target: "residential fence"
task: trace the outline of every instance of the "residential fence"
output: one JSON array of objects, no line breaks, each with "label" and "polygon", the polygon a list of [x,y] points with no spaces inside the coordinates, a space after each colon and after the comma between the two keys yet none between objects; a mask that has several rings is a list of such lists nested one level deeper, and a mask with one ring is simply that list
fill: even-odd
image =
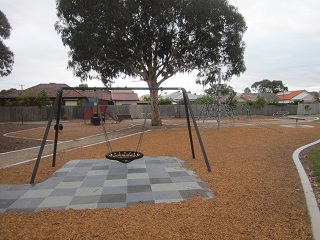
[{"label": "residential fence", "polygon": [[[303,114],[320,114],[320,103],[315,104],[308,104],[309,107],[305,107],[307,104],[292,105],[282,106],[268,105],[258,110],[254,109],[250,110],[240,105],[233,110],[228,109],[222,104],[220,113],[223,117],[231,114],[236,115],[258,114],[259,115],[271,116],[278,111],[288,111],[290,115]],[[16,122],[39,121],[48,121],[52,107],[43,107],[43,108],[23,106],[24,107],[0,107],[0,122]],[[108,105],[106,111],[115,116],[120,115],[131,115],[133,119],[143,118],[144,114],[151,112],[151,105]],[[185,105],[160,105],[160,113],[162,118],[186,118]],[[196,105],[196,104],[191,107],[196,118],[202,119],[209,118],[213,118],[217,117],[218,111],[218,105]],[[75,119],[84,119],[84,107],[68,106],[61,106],[61,118],[70,120]]]},{"label": "residential fence", "polygon": [[302,115],[319,114],[320,112],[320,103],[306,104],[308,103],[300,103],[298,104],[297,113],[298,115]]}]

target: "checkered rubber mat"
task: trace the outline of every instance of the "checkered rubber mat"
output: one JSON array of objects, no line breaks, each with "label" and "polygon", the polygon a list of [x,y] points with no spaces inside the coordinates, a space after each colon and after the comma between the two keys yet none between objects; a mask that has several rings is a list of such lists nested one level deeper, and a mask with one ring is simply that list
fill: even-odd
[{"label": "checkered rubber mat", "polygon": [[193,172],[183,167],[183,161],[176,158],[162,157],[147,157],[125,164],[105,159],[75,160],[68,162],[51,177],[42,183],[21,185],[0,185],[0,213],[12,211],[27,212],[32,212],[47,209],[82,209],[115,208],[123,207],[140,203],[149,204],[177,202],[197,196],[205,198],[212,198],[213,194],[209,190],[206,184],[196,177]]}]

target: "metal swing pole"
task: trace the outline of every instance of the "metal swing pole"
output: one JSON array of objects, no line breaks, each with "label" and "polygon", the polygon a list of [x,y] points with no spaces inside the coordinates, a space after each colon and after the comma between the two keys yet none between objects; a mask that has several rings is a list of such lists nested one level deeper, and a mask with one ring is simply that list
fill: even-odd
[{"label": "metal swing pole", "polygon": [[[105,122],[103,122],[102,125],[103,130],[107,146],[110,152],[112,152],[112,150],[109,138],[107,134],[107,131],[105,127]],[[101,112],[100,114],[100,122],[102,118],[101,116]]]},{"label": "metal swing pole", "polygon": [[48,135],[50,129],[54,114],[56,112],[58,104],[60,97],[58,97],[62,94],[62,90],[59,90],[55,99],[52,110],[51,110],[47,125],[46,131],[45,131],[44,135],[40,148],[37,158],[31,178],[30,183],[31,184],[33,184],[35,179],[36,175],[40,162],[44,148]]},{"label": "metal swing pole", "polygon": [[192,155],[192,158],[195,159],[195,154],[193,140],[191,128],[189,113],[188,104],[188,99],[189,101],[187,94],[185,90],[182,90],[184,99],[185,110],[186,114],[188,130],[190,143]]},{"label": "metal swing pole", "polygon": [[217,92],[218,98],[218,129],[220,129],[221,123],[221,68],[219,68],[218,79],[218,94]]},{"label": "metal swing pole", "polygon": [[53,157],[52,163],[52,167],[55,167],[56,159],[57,146],[59,130],[59,126],[61,114],[61,105],[63,89],[60,89],[61,92],[57,98],[58,98],[58,108],[56,118],[55,136],[54,144]]},{"label": "metal swing pole", "polygon": [[193,158],[195,158],[194,153],[194,148],[192,138],[192,134],[190,124],[189,113],[190,113],[196,132],[201,149],[204,157],[208,172],[211,172],[211,168],[208,159],[204,146],[198,127],[196,122],[195,117],[191,108],[191,104],[187,94],[186,90],[182,88],[185,104],[187,119],[188,126],[189,132],[190,142],[192,150]]}]

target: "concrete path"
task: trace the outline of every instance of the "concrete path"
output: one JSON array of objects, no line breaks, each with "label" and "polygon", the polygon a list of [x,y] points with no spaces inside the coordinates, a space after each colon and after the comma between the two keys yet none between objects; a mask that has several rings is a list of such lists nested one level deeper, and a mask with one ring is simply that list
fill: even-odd
[{"label": "concrete path", "polygon": [[[18,164],[25,162],[36,160],[39,152],[40,146],[36,147],[19,150],[4,153],[0,153],[0,169]],[[87,137],[74,140],[58,142],[58,145],[57,152],[66,151],[73,149],[82,148],[80,147],[106,143],[105,136],[102,134]],[[130,136],[140,134],[139,132],[137,133],[128,135],[124,132],[120,133],[119,132],[115,133],[108,133],[108,138],[111,140],[118,138]],[[50,143],[45,145],[43,152],[42,157],[51,156],[53,153],[54,144]]]}]

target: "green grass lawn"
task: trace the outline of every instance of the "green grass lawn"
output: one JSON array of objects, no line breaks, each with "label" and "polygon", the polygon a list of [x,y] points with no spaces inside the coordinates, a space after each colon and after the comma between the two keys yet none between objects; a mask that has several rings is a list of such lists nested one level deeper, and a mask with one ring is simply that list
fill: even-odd
[{"label": "green grass lawn", "polygon": [[311,163],[311,167],[313,172],[316,177],[318,184],[320,181],[320,145],[318,145],[318,146],[309,152],[309,158]]}]

